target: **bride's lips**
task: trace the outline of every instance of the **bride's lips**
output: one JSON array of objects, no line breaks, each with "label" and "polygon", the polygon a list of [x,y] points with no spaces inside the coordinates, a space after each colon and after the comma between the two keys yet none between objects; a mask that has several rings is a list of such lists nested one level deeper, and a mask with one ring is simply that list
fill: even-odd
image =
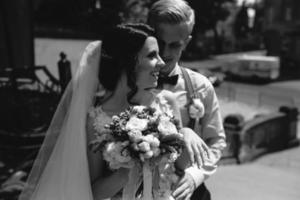
[{"label": "bride's lips", "polygon": [[157,79],[158,79],[159,73],[159,71],[154,71],[150,74]]}]

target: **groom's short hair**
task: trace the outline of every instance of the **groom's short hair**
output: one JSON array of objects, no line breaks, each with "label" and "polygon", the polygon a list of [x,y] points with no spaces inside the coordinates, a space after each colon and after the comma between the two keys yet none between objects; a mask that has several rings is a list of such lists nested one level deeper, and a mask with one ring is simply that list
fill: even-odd
[{"label": "groom's short hair", "polygon": [[156,2],[151,6],[148,16],[148,24],[154,28],[156,28],[157,25],[161,23],[170,24],[174,25],[175,24],[186,23],[189,25],[190,33],[192,32],[195,22],[195,15],[194,11],[185,0],[160,0]]}]

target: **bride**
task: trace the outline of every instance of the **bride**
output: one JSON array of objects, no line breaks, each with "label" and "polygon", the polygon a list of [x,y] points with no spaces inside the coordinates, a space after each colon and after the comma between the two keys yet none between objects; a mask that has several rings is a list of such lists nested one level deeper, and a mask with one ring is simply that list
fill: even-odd
[{"label": "bride", "polygon": [[105,124],[110,121],[112,116],[121,112],[131,105],[149,105],[159,97],[163,97],[173,109],[174,114],[180,119],[179,112],[170,92],[156,90],[159,69],[165,65],[159,55],[158,45],[152,29],[143,24],[126,24],[119,25],[103,36],[102,42],[94,42],[89,44],[82,56],[78,70],[62,98],[45,138],[44,142],[27,181],[25,188],[19,198],[21,200],[89,200],[110,198],[116,195],[124,186],[128,179],[128,169],[122,168],[112,172],[107,169],[100,153],[92,153],[87,146],[94,137],[94,120],[99,120]]}]

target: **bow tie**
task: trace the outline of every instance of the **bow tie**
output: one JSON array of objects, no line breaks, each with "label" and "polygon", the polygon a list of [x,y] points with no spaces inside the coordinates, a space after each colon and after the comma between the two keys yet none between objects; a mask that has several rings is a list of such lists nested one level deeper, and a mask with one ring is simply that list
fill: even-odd
[{"label": "bow tie", "polygon": [[175,76],[159,76],[158,81],[158,85],[160,86],[164,84],[176,85],[178,80],[178,75],[173,75]]}]

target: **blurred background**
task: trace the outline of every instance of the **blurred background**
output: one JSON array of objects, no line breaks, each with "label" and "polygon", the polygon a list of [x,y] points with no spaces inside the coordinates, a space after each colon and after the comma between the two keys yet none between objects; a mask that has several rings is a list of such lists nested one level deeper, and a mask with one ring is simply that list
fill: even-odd
[{"label": "blurred background", "polygon": [[[299,187],[300,183],[299,113],[300,105],[300,1],[294,0],[187,0],[196,13],[196,24],[192,34],[193,38],[182,57],[182,65],[205,75],[213,84],[219,99],[228,145],[221,160],[219,171],[207,183],[215,200],[222,199],[273,199],[300,199]],[[149,8],[156,0],[0,0],[0,7],[0,199],[16,199],[23,186],[61,96],[68,82],[76,71],[81,54],[88,43],[95,40],[100,40],[104,32],[110,27],[123,22],[146,22]]]}]

